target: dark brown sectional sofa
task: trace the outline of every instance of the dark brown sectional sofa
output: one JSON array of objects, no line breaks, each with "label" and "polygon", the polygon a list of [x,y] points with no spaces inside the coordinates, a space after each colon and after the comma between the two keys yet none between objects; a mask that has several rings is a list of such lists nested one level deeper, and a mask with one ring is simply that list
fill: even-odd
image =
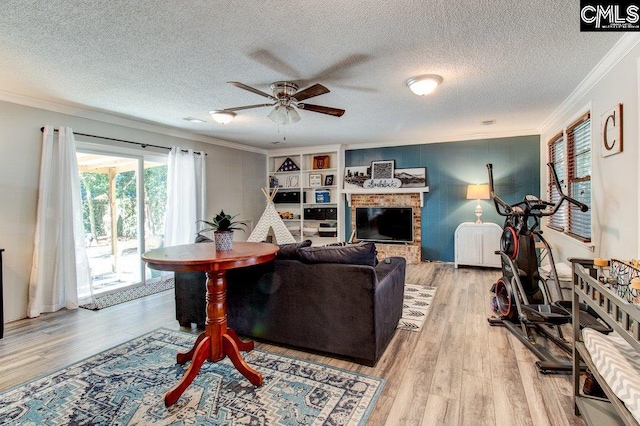
[{"label": "dark brown sectional sofa", "polygon": [[[374,243],[365,243],[355,245],[320,247],[303,247],[299,244],[282,246],[278,257],[271,263],[228,271],[227,302],[228,325],[241,335],[280,344],[347,357],[365,365],[375,365],[393,336],[402,313],[406,260],[400,257],[391,257],[377,263]],[[191,322],[203,326],[205,319],[205,273],[175,273],[176,315],[181,325],[189,327]]]}]

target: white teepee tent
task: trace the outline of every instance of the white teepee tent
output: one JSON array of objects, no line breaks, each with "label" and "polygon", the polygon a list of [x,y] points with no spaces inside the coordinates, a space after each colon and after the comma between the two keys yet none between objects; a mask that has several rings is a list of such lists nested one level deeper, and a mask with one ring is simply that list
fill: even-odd
[{"label": "white teepee tent", "polygon": [[274,188],[270,194],[266,188],[262,188],[262,192],[263,192],[268,201],[266,208],[247,241],[250,242],[260,242],[266,240],[270,230],[272,229],[274,235],[275,243],[280,244],[295,243],[296,241],[278,213],[273,202],[273,198],[277,192],[278,188]]}]

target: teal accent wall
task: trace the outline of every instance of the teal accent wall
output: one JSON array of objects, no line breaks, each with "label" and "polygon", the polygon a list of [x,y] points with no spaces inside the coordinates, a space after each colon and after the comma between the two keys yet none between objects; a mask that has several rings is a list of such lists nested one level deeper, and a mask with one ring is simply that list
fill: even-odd
[{"label": "teal accent wall", "polygon": [[[476,221],[475,211],[476,201],[466,199],[467,184],[488,183],[486,163],[493,163],[495,192],[509,204],[521,200],[528,194],[540,196],[540,139],[539,135],[528,136],[389,147],[347,150],[345,156],[345,166],[364,166],[378,160],[395,160],[395,168],[426,167],[428,192],[424,196],[424,206],[422,210],[422,259],[454,262],[454,231],[461,222]],[[493,222],[502,226],[503,218],[498,215],[491,200],[480,200],[484,212],[482,218],[484,222]],[[351,213],[347,206],[345,214],[346,239],[350,237]]]}]

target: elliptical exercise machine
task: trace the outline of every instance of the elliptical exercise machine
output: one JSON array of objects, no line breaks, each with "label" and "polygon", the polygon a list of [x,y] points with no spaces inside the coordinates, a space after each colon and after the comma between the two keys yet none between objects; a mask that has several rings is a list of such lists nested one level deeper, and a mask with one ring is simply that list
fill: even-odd
[{"label": "elliptical exercise machine", "polygon": [[[562,300],[562,293],[550,245],[542,236],[542,230],[538,229],[540,224],[540,218],[550,216],[556,213],[565,201],[574,205],[584,212],[588,211],[588,206],[564,194],[558,180],[553,163],[548,163],[560,200],[556,203],[542,200],[532,195],[526,195],[522,201],[509,205],[495,194],[494,188],[492,164],[487,164],[491,197],[498,213],[505,218],[499,254],[501,258],[502,268],[502,277],[490,288],[493,294],[491,299],[492,309],[497,315],[487,318],[491,326],[504,326],[538,357],[536,365],[543,374],[566,372],[572,372],[572,364],[569,360],[563,361],[556,359],[549,349],[536,342],[536,335],[545,337],[570,355],[573,347],[564,339],[560,326],[572,322],[572,300]],[[587,326],[605,333],[612,331],[609,327],[597,319],[597,315],[585,305],[581,305],[578,310],[581,328]],[[550,263],[550,280],[543,279],[539,271],[539,253],[536,248],[536,242],[542,243]],[[549,282],[553,285],[555,297],[550,293]]]}]

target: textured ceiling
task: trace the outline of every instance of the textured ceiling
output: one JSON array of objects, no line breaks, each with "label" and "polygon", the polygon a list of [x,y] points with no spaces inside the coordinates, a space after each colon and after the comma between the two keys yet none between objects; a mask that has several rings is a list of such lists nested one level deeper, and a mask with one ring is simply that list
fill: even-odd
[{"label": "textured ceiling", "polygon": [[[579,33],[579,1],[404,0],[246,1],[187,0],[175,1],[141,0],[30,1],[26,0],[2,0],[0,7],[0,91],[91,109],[261,148],[326,144],[391,144],[537,133],[537,128],[561,104],[619,39],[621,33]],[[300,110],[301,121],[281,128],[266,117],[271,108],[240,111],[234,121],[226,125],[215,124],[208,114],[209,110],[263,103],[267,99],[225,83],[236,80],[269,93],[269,83],[280,80],[297,81],[301,87],[319,82],[332,91],[306,102],[347,110],[341,118]],[[422,97],[414,96],[405,85],[406,78],[427,73],[440,74],[445,81],[433,95]],[[208,122],[194,125],[182,119],[190,115]],[[497,120],[492,126],[480,125],[483,120]],[[282,141],[286,135],[286,144],[272,145],[272,141]]]}]

